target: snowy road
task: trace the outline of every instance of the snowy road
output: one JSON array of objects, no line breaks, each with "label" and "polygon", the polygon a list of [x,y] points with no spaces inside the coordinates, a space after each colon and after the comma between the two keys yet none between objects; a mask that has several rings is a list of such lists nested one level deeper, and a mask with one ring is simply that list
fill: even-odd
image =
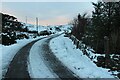
[{"label": "snowy road", "polygon": [[29,54],[29,52],[33,44],[37,41],[42,39],[44,38],[40,38],[40,39],[34,41],[28,44],[22,48],[18,51],[10,64],[7,72],[5,76],[5,78],[30,78],[27,70],[27,58]]},{"label": "snowy road", "polygon": [[52,70],[60,79],[69,78],[69,80],[74,80],[72,79],[77,80],[79,80],[75,74],[72,73],[74,72],[72,72],[59,61],[57,57],[53,54],[49,47],[49,43],[51,39],[57,36],[59,35],[57,35],[52,37],[51,37],[44,41],[45,42],[41,45],[43,52],[42,50],[43,53],[42,54],[44,58],[44,60],[47,66],[51,69],[52,69]]},{"label": "snowy road", "polygon": [[[69,80],[73,79],[74,78],[76,80],[78,80],[77,76],[61,63],[51,51],[49,47],[49,44],[50,40],[60,35],[53,35],[48,37],[47,37],[41,45],[40,47],[42,48],[41,52],[42,52],[41,54],[44,59],[44,61],[45,65],[49,68],[48,69],[52,70],[51,72],[55,73],[57,76],[56,78],[60,77],[58,78],[62,79],[65,78],[69,78]],[[27,66],[28,62],[27,63],[28,59],[28,56],[30,52],[30,50],[34,43],[38,41],[41,41],[41,39],[44,39],[42,38],[38,40],[36,40],[28,44],[19,50],[13,59],[10,64],[7,72],[5,76],[5,78],[26,78],[30,79],[31,78],[29,73],[28,70],[28,64]]]}]

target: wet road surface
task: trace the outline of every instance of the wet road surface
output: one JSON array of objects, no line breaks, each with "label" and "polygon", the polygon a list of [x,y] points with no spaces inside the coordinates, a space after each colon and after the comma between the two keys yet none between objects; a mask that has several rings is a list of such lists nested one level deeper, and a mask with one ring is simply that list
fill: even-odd
[{"label": "wet road surface", "polygon": [[27,70],[28,69],[27,66],[27,61],[29,53],[30,50],[33,44],[39,40],[44,39],[42,38],[37,40],[30,42],[32,43],[29,43],[22,48],[18,51],[13,59],[10,64],[7,72],[4,79],[8,79],[9,77],[9,79],[12,78],[10,79],[15,78],[22,78],[30,80],[30,78],[29,74]]}]

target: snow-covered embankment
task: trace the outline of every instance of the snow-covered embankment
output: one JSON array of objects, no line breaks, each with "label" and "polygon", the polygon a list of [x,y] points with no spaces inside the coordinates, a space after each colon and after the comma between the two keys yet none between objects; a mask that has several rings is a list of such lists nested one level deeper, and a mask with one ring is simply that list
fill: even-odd
[{"label": "snow-covered embankment", "polygon": [[63,36],[65,35],[62,35],[58,37],[51,40],[50,43],[50,47],[52,51],[61,62],[73,72],[81,78],[114,78],[107,70],[100,67],[98,67],[85,55],[83,55],[82,51],[79,51],[81,50],[75,48],[75,44],[74,46],[72,42],[69,38],[65,37]]}]

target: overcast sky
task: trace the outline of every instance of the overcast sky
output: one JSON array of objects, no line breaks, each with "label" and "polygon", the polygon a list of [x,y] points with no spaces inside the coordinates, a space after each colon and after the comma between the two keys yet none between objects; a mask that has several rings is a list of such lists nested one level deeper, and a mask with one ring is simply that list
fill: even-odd
[{"label": "overcast sky", "polygon": [[39,19],[39,24],[42,25],[53,25],[66,24],[75,17],[78,13],[82,14],[86,12],[87,12],[90,16],[93,9],[93,7],[91,1],[87,2],[3,2],[2,5],[2,12],[5,13],[12,15],[18,18],[19,21],[25,22],[26,19],[25,19],[27,15],[28,23],[35,24],[35,18],[38,17]]}]

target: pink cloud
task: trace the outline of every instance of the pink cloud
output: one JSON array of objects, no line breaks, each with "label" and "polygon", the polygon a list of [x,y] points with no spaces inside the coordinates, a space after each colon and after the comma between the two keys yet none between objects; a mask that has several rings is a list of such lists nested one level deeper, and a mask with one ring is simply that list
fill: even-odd
[{"label": "pink cloud", "polygon": [[65,24],[67,24],[70,20],[70,19],[64,16],[58,16],[58,17],[51,19],[44,20],[40,21],[39,22],[40,25],[57,25],[60,24],[58,25],[62,24],[60,25]]}]

